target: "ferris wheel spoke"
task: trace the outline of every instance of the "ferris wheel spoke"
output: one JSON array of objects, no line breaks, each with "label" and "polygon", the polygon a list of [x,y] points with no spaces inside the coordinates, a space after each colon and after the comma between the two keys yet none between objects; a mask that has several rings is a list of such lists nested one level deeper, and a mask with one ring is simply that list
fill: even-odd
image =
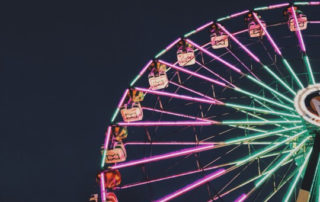
[{"label": "ferris wheel spoke", "polygon": [[245,74],[239,69],[233,65],[219,57],[195,43],[189,39],[186,41],[195,47],[209,56],[215,59],[231,69],[237,73],[241,75],[243,75],[251,81],[266,89],[275,94],[279,96],[284,100],[288,102],[293,104],[293,103],[292,99],[291,99],[279,92],[273,89],[267,85],[263,82],[258,80],[250,75],[246,74]]},{"label": "ferris wheel spoke", "polygon": [[310,149],[307,153],[307,154],[303,163],[300,167],[298,172],[296,176],[294,178],[285,195],[285,197],[284,202],[288,202],[291,197],[294,190],[295,189],[298,182],[301,178],[303,172],[306,168],[307,164],[309,161],[310,156],[312,151],[312,149]]},{"label": "ferris wheel spoke", "polygon": [[305,145],[305,143],[312,137],[310,136],[306,136],[308,137],[304,138],[302,142],[288,154],[283,158],[281,159],[272,166],[271,169],[268,169],[269,172],[267,174],[265,173],[262,174],[259,179],[255,182],[255,186],[246,194],[248,196],[252,194],[255,191],[263,184],[265,183],[267,179],[279,169],[282,165],[284,163],[296,153],[301,147]]},{"label": "ferris wheel spoke", "polygon": [[265,125],[282,124],[295,124],[302,123],[302,120],[285,120],[277,119],[273,119],[271,120],[264,121],[258,120],[225,120],[221,122],[221,124],[226,125],[260,125]]},{"label": "ferris wheel spoke", "polygon": [[173,199],[200,186],[215,179],[224,174],[226,170],[224,169],[220,169],[194,182],[193,183],[186,186],[172,193],[167,195],[160,199],[159,199],[155,201],[161,202],[165,202]]},{"label": "ferris wheel spoke", "polygon": [[147,163],[168,159],[195,153],[211,150],[214,148],[214,145],[208,145],[204,146],[199,146],[191,148],[181,150],[164,154],[153,156],[146,158],[135,160],[123,163],[120,163],[116,165],[110,166],[111,169],[118,169],[123,168],[130,167]]},{"label": "ferris wheel spoke", "polygon": [[296,13],[294,7],[295,6],[291,6],[292,11],[293,19],[296,29],[296,33],[299,43],[300,48],[301,50],[304,54],[303,58],[305,65],[306,65],[310,80],[312,84],[315,84],[315,81],[311,65],[308,57],[306,53],[306,49],[304,41],[299,24]]},{"label": "ferris wheel spoke", "polygon": [[177,178],[194,174],[206,171],[208,171],[224,167],[229,166],[235,164],[233,163],[227,163],[223,164],[209,167],[206,168],[189,171],[177,174],[164,177],[153,179],[141,182],[131,183],[133,184],[124,185],[120,187],[116,188],[117,189],[126,189],[131,188],[148,184],[151,184],[157,182],[174,179]]},{"label": "ferris wheel spoke", "polygon": [[[259,58],[254,54],[244,45],[234,36],[223,26],[220,24],[217,25],[235,42],[252,58],[258,63],[270,74],[277,80],[281,83],[281,85],[291,92],[294,96],[296,94],[294,90],[278,76],[267,66],[263,64]],[[282,54],[281,53],[279,49],[267,31],[261,23],[259,19],[260,26],[264,29],[267,34],[271,39],[273,43],[272,44],[276,47],[280,54]],[[260,81],[256,79],[258,78],[256,76],[255,79],[257,81]],[[256,14],[254,13],[253,13],[254,15]]]},{"label": "ferris wheel spoke", "polygon": [[177,87],[188,91],[203,97],[204,98],[211,100],[215,100],[213,98],[197,91],[193,89],[187,87],[183,85],[181,85],[175,82],[171,81],[169,81],[169,83],[175,85],[173,86],[177,86]]},{"label": "ferris wheel spoke", "polygon": [[209,82],[212,83],[219,85],[223,87],[226,87],[226,84],[221,82],[208,77],[191,71],[177,66],[169,63],[162,60],[159,60],[159,62],[172,68],[178,71],[180,71],[193,76],[199,78],[200,78]]}]

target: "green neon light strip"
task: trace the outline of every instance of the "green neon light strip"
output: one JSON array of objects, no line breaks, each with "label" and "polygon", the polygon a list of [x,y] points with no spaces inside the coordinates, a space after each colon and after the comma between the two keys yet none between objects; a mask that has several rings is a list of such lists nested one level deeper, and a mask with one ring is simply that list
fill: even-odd
[{"label": "green neon light strip", "polygon": [[244,109],[249,111],[253,111],[267,114],[271,114],[284,116],[291,117],[299,118],[300,116],[292,114],[284,113],[285,112],[272,111],[266,110],[262,108],[250,107],[242,105],[230,103],[225,103],[225,106],[231,107],[237,109]]},{"label": "green neon light strip", "polygon": [[263,133],[256,134],[240,138],[234,138],[226,141],[227,144],[232,144],[240,142],[253,140],[266,137],[272,135],[276,135],[276,134],[290,131],[300,129],[304,126],[298,126],[294,127],[285,129],[277,130],[271,132]]},{"label": "green neon light strip", "polygon": [[193,34],[196,33],[196,30],[193,30],[189,32],[184,35],[184,37],[188,37]]},{"label": "green neon light strip", "polygon": [[281,120],[270,120],[266,121],[256,120],[237,120],[233,121],[222,121],[221,124],[226,125],[259,125],[276,124],[293,124],[302,123],[302,121],[300,120],[291,120],[287,121]]},{"label": "green neon light strip", "polygon": [[295,111],[294,109],[288,106],[281,104],[278,102],[276,102],[270,99],[264,97],[260,95],[255,94],[244,90],[237,87],[233,89],[237,91],[237,92],[244,93],[242,94],[248,95],[257,99],[262,100],[269,103],[277,106],[280,107],[293,111]]},{"label": "green neon light strip", "polygon": [[101,168],[103,168],[105,164],[106,154],[107,151],[105,150],[103,150],[102,158],[101,162],[101,166],[100,164]]},{"label": "green neon light strip", "polygon": [[264,130],[260,129],[251,127],[247,127],[234,125],[229,125],[229,126],[238,128],[246,130],[249,130],[257,132],[267,132]]},{"label": "green neon light strip", "polygon": [[130,84],[131,87],[134,85],[141,76],[138,74],[132,81]]},{"label": "green neon light strip", "polygon": [[293,155],[303,146],[305,145],[306,141],[308,141],[311,137],[312,136],[308,136],[294,149],[287,155],[279,161],[273,165],[276,165],[274,166],[268,171],[271,171],[267,174],[261,176],[263,176],[260,180],[255,183],[255,186],[256,188],[263,184],[274,172],[281,167],[283,163],[289,159]]},{"label": "green neon light strip", "polygon": [[310,149],[309,152],[308,152],[304,162],[300,168],[298,172],[298,173],[294,179],[287,192],[285,196],[285,200],[284,198],[283,202],[288,202],[291,197],[294,190],[297,186],[296,186],[299,180],[300,178],[301,180],[301,176],[306,167],[306,166],[309,161],[310,156],[312,151],[312,149]]},{"label": "green neon light strip", "polygon": [[119,112],[119,108],[116,108],[115,113],[114,111],[113,115],[111,119],[111,123],[114,122],[114,121],[117,116]]},{"label": "green neon light strip", "polygon": [[282,86],[286,88],[290,92],[294,95],[296,95],[296,92],[291,88],[279,77],[267,66],[265,65],[263,65],[263,68],[267,71],[282,84]]},{"label": "green neon light strip", "polygon": [[294,103],[293,100],[273,89],[267,85],[263,83],[260,81],[259,81],[253,77],[249,75],[246,75],[247,79],[248,78],[259,85],[267,89],[272,92],[281,97],[285,100],[291,103]]},{"label": "green neon light strip", "polygon": [[220,22],[226,20],[230,18],[230,16],[224,16],[226,17],[222,17],[218,19],[217,18],[217,22]]},{"label": "green neon light strip", "polygon": [[294,5],[309,5],[309,2],[294,2]]},{"label": "green neon light strip", "polygon": [[315,81],[311,65],[309,59],[309,58],[306,54],[304,57],[305,66],[306,64],[307,68],[310,80],[312,84],[315,84]]},{"label": "green neon light strip", "polygon": [[289,71],[291,75],[292,75],[294,79],[297,83],[301,89],[305,87],[303,85],[302,83],[298,77],[295,73],[288,61],[284,58],[283,57],[282,61],[285,66]]},{"label": "green neon light strip", "polygon": [[160,57],[162,55],[166,52],[166,49],[164,49],[160,51],[155,57],[156,58]]},{"label": "green neon light strip", "polygon": [[258,157],[264,155],[264,154],[269,152],[282,145],[302,135],[308,131],[305,130],[301,132],[280,142],[274,145],[272,145],[266,148],[254,153],[255,154],[250,155],[247,157],[237,162],[236,165],[241,165],[246,163],[252,160],[253,160]]},{"label": "green neon light strip", "polygon": [[254,8],[255,11],[264,10],[270,9],[269,8],[268,6],[262,6],[264,7],[260,7]]}]

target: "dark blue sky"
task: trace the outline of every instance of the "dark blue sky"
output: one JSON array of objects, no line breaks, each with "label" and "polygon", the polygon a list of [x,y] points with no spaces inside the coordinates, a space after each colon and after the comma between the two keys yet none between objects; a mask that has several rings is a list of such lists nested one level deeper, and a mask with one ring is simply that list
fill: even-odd
[{"label": "dark blue sky", "polygon": [[250,0],[196,1],[185,0],[165,1],[78,1],[67,3],[46,2],[3,5],[0,14],[1,18],[0,41],[1,60],[0,73],[0,160],[1,164],[0,175],[0,202],[25,202],[87,201],[89,195],[97,190],[95,176],[99,168],[100,154],[99,148],[104,139],[104,132],[121,94],[142,66],[160,50],[177,37],[211,20],[237,11],[268,4],[267,0],[254,1]]}]

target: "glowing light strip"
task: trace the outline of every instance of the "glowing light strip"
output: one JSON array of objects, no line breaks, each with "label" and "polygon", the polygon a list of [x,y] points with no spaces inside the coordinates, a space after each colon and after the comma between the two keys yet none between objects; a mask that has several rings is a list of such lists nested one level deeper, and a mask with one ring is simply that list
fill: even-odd
[{"label": "glowing light strip", "polygon": [[138,127],[141,126],[149,127],[160,126],[207,126],[212,125],[217,123],[214,121],[210,122],[206,121],[160,121],[153,121],[155,122],[149,121],[141,121],[139,122],[122,122],[116,123],[120,126]]},{"label": "glowing light strip", "polygon": [[268,174],[264,175],[263,176],[259,181],[255,183],[255,186],[256,188],[260,186],[267,179],[279,168],[281,167],[284,162],[288,160],[291,156],[301,148],[306,142],[307,141],[312,137],[310,136],[307,137],[295,148],[287,155],[278,162],[274,164],[276,165],[272,168],[268,170],[270,171]]},{"label": "glowing light strip", "polygon": [[145,72],[150,65],[151,65],[152,61],[151,59],[142,69],[139,73],[133,80],[130,84],[130,86],[133,86],[137,81]]},{"label": "glowing light strip", "polygon": [[247,195],[245,194],[241,194],[240,197],[239,197],[234,201],[237,202],[243,202],[247,197]]},{"label": "glowing light strip", "polygon": [[106,202],[106,196],[105,187],[104,174],[102,171],[100,174],[100,183],[101,197],[102,202]]},{"label": "glowing light strip", "polygon": [[294,10],[294,6],[292,6],[291,9],[292,9],[292,13],[296,28],[296,33],[298,37],[299,42],[301,50],[304,52],[306,52],[306,50],[305,46],[301,32],[297,18],[295,8]]},{"label": "glowing light strip", "polygon": [[304,88],[304,87],[297,75],[296,75],[294,71],[288,62],[285,58],[282,58],[282,61],[285,66],[289,71],[293,77],[294,79],[297,83],[301,89]]},{"label": "glowing light strip", "polygon": [[225,33],[234,41],[250,56],[257,62],[260,63],[260,59],[255,55],[245,46],[235,37],[228,31],[225,27],[218,23],[219,24],[217,24],[220,29]]},{"label": "glowing light strip", "polygon": [[[176,142],[172,141],[174,142],[126,142],[125,145],[141,146],[150,145],[160,146],[165,145],[165,146],[170,145],[174,145],[178,146],[185,145],[217,145],[221,146],[222,145],[226,145],[226,142]],[[234,144],[242,144],[259,145],[267,145],[276,144],[272,142],[262,141],[258,141],[256,142],[238,142]],[[279,154],[278,152],[277,154]]]},{"label": "glowing light strip", "polygon": [[153,108],[146,107],[142,107],[143,110],[147,110],[161,113],[166,114],[167,114],[180,117],[192,119],[204,121],[213,122],[213,121],[206,119],[202,118],[189,115],[173,112],[162,110],[157,109]]},{"label": "glowing light strip", "polygon": [[226,125],[257,125],[274,124],[291,124],[302,123],[302,121],[300,120],[292,120],[288,121],[280,120],[269,120],[265,121],[257,120],[241,120],[237,121],[222,121],[221,124]]},{"label": "glowing light strip", "polygon": [[172,81],[169,81],[169,83],[174,85],[178,87],[193,93],[201,96],[207,99],[212,100],[216,100],[214,99],[213,98],[206,95],[190,88],[186,87],[182,85],[180,85]]},{"label": "glowing light strip", "polygon": [[284,7],[289,6],[289,3],[280,3],[282,4],[277,4],[263,7],[259,7],[254,9],[255,11],[262,10],[268,10]]},{"label": "glowing light strip", "polygon": [[277,54],[281,56],[282,54],[279,48],[276,43],[275,43],[273,39],[267,30],[266,27],[264,27],[262,23],[254,11],[253,13],[252,13],[255,19],[263,30],[263,31],[266,35],[269,41],[274,48],[277,53]]},{"label": "glowing light strip", "polygon": [[164,54],[168,51],[176,44],[182,39],[180,37],[168,45],[165,49],[161,50],[155,57],[156,58],[158,58]]},{"label": "glowing light strip", "polygon": [[314,78],[312,68],[310,63],[309,58],[306,54],[304,57],[304,61],[307,67],[308,72],[311,82],[311,84],[315,84],[316,83]]},{"label": "glowing light strip", "polygon": [[263,109],[264,108],[250,107],[242,105],[235,104],[231,103],[225,103],[226,106],[231,107],[237,109],[244,109],[246,110],[259,112],[261,113],[272,114],[284,116],[293,117],[299,118],[300,116],[298,115],[290,114],[282,112],[275,111],[271,111]]},{"label": "glowing light strip", "polygon": [[199,50],[205,53],[211,57],[217,60],[225,65],[238,73],[242,73],[240,69],[239,69],[233,65],[220,58],[220,57],[210,52],[197,44],[192,41],[188,39],[186,41]]},{"label": "glowing light strip", "polygon": [[208,27],[213,24],[212,20],[211,22],[209,22],[203,25],[196,29],[197,33],[198,32]]},{"label": "glowing light strip", "polygon": [[[286,143],[306,133],[307,131],[305,130],[295,135],[285,139],[283,141],[279,142],[278,142],[274,145],[272,145],[266,148],[256,152],[248,156],[243,159],[238,161],[236,164],[237,165],[242,165],[252,160],[253,160],[258,157],[265,154]],[[293,151],[292,149],[291,152]]]},{"label": "glowing light strip", "polygon": [[244,90],[237,87],[235,88],[234,89],[239,92],[250,96],[257,99],[262,100],[264,101],[280,107],[287,109],[291,111],[294,111],[294,109],[286,105],[281,104],[278,102],[276,102],[270,99],[268,99],[260,95],[257,95]]},{"label": "glowing light strip", "polygon": [[225,87],[226,85],[226,84],[216,80],[210,78],[197,73],[191,71],[187,69],[182,68],[175,65],[169,63],[162,60],[159,60],[159,62],[172,68],[177,70],[191,75],[202,79],[218,85]]},{"label": "glowing light strip", "polygon": [[284,198],[283,202],[288,202],[292,194],[294,189],[295,189],[298,182],[301,176],[303,171],[305,170],[306,166],[309,161],[310,156],[312,152],[312,149],[310,149],[303,163],[298,172],[298,173],[294,179],[287,192],[285,196],[285,200]]},{"label": "glowing light strip", "polygon": [[125,99],[129,91],[129,89],[126,89],[122,96],[122,97],[119,102],[116,110],[113,115],[111,119],[111,122],[114,122],[115,119],[118,114],[121,107],[122,106]]},{"label": "glowing light strip", "polygon": [[103,168],[105,164],[105,160],[108,147],[110,139],[111,133],[111,126],[108,126],[107,133],[106,131],[104,146],[104,150],[102,155],[101,168]]},{"label": "glowing light strip", "polygon": [[211,104],[223,104],[223,103],[217,100],[210,100],[201,98],[193,97],[185,95],[180,95],[173,93],[171,93],[163,91],[159,91],[153,90],[137,87],[135,89],[139,91],[145,92],[148,93],[157,95],[170,97],[174,98],[187,100],[192,101],[204,103]]},{"label": "glowing light strip", "polygon": [[210,181],[211,181],[220,176],[227,170],[224,169],[219,169],[219,170],[212,173],[198,180],[193,183],[186,186],[164,197],[160,199],[156,200],[156,202],[165,202],[173,199],[179,196],[180,196],[185,193],[191,191],[191,190],[196,188]]},{"label": "glowing light strip", "polygon": [[265,133],[261,133],[255,134],[248,136],[240,138],[235,138],[227,140],[226,141],[227,144],[231,144],[244,141],[248,141],[266,137],[270,135],[274,135],[290,131],[298,129],[300,129],[304,126],[297,126],[295,127],[284,129],[274,131]]},{"label": "glowing light strip", "polygon": [[294,101],[281,93],[280,93],[277,91],[271,88],[271,87],[260,81],[259,81],[255,78],[250,75],[246,75],[246,77],[257,84],[258,84],[263,87],[270,91],[279,96],[285,100],[291,103],[294,103]]},{"label": "glowing light strip", "polygon": [[201,152],[213,149],[214,147],[214,145],[211,145],[207,146],[200,146],[196,147],[173,152],[149,157],[143,159],[135,160],[123,163],[120,163],[116,165],[109,167],[112,169],[117,169],[129,167],[152,162],[173,158],[190,154],[195,153]]}]

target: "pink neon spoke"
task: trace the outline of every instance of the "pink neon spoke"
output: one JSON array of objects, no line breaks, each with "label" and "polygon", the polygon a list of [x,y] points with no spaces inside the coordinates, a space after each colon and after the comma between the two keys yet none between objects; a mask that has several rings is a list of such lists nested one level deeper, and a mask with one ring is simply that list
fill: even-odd
[{"label": "pink neon spoke", "polygon": [[180,36],[179,38],[174,41],[165,48],[166,51],[170,50],[171,48],[181,40]]},{"label": "pink neon spoke", "polygon": [[120,109],[123,104],[124,101],[129,91],[129,89],[126,89],[119,103],[118,104],[118,108]]},{"label": "pink neon spoke", "polygon": [[201,96],[206,98],[210,100],[214,100],[218,102],[219,102],[219,101],[212,98],[204,94],[189,88],[182,85],[180,85],[172,81],[169,81],[169,83],[174,85],[178,87],[186,90],[193,93]]},{"label": "pink neon spoke", "polygon": [[255,19],[259,24],[262,29],[263,29],[264,33],[266,33],[268,39],[271,44],[274,48],[277,53],[277,54],[281,56],[282,54],[279,48],[276,43],[275,43],[273,39],[267,30],[263,25],[261,21],[256,14],[256,13],[253,12],[253,15]]},{"label": "pink neon spoke", "polygon": [[240,69],[239,69],[233,65],[224,60],[218,56],[214,54],[203,48],[197,44],[192,41],[188,39],[187,38],[187,42],[201,51],[205,53],[211,57],[217,60],[225,65],[238,73],[242,73]]},{"label": "pink neon spoke", "polygon": [[309,5],[320,5],[320,2],[309,2]]},{"label": "pink neon spoke", "polygon": [[239,195],[241,196],[239,197],[234,201],[237,202],[243,202],[247,197],[247,195],[246,194],[241,194],[243,195]]},{"label": "pink neon spoke", "polygon": [[154,126],[206,126],[216,124],[219,122],[211,121],[213,122],[203,121],[160,121],[156,121],[154,122],[150,121],[146,122],[148,121],[142,122],[144,121],[141,121],[137,122],[119,122],[118,125],[121,126],[130,126],[134,127],[145,126],[153,127]]},{"label": "pink neon spoke", "polygon": [[290,8],[292,9],[292,13],[293,15],[296,28],[297,28],[296,33],[298,37],[300,47],[303,52],[306,52],[305,44],[304,43],[300,28],[298,22],[297,18],[296,13],[293,6]]},{"label": "pink neon spoke", "polygon": [[173,158],[190,154],[195,153],[201,152],[213,149],[214,147],[214,145],[211,145],[207,146],[198,146],[193,148],[185,149],[178,151],[168,153],[154,156],[145,158],[143,159],[130,161],[125,163],[121,163],[110,167],[112,169],[117,169],[129,167],[152,162]]},{"label": "pink neon spoke", "polygon": [[197,120],[206,121],[212,122],[211,120],[205,119],[202,118],[189,115],[185,115],[185,114],[178,113],[162,110],[146,107],[142,107],[142,109],[152,111],[161,113],[166,114],[172,115],[180,117],[193,119]]},{"label": "pink neon spoke", "polygon": [[289,3],[282,3],[280,4],[270,5],[269,8],[272,9],[284,7],[289,5]]},{"label": "pink neon spoke", "polygon": [[173,93],[171,93],[163,91],[159,91],[153,90],[137,87],[135,89],[140,91],[148,93],[157,95],[170,97],[174,98],[187,100],[192,101],[200,102],[210,104],[224,104],[220,101],[210,100],[201,98],[193,97],[185,95],[180,95]]},{"label": "pink neon spoke", "polygon": [[139,76],[142,76],[150,65],[151,65],[152,61],[151,59],[149,62],[148,60],[148,62],[142,69],[139,73]]},{"label": "pink neon spoke", "polygon": [[320,21],[309,21],[310,24],[320,24]]},{"label": "pink neon spoke", "polygon": [[232,18],[243,15],[249,12],[249,10],[244,10],[246,11],[243,11],[236,13],[230,15],[231,19]]},{"label": "pink neon spoke", "polygon": [[245,46],[235,37],[228,31],[225,27],[218,23],[218,25],[223,32],[225,33],[234,41],[250,56],[257,62],[260,62],[260,59],[255,55]]},{"label": "pink neon spoke", "polygon": [[106,202],[106,196],[105,187],[104,174],[102,171],[100,174],[100,184],[101,194],[101,198],[102,202]]},{"label": "pink neon spoke", "polygon": [[217,143],[215,142],[129,142],[125,143],[125,145],[213,145]]},{"label": "pink neon spoke", "polygon": [[209,22],[203,25],[196,29],[197,33],[198,32],[204,29],[212,24],[213,24],[212,20],[211,22]]},{"label": "pink neon spoke", "polygon": [[210,181],[211,181],[220,176],[225,172],[225,169],[220,169],[217,171],[213,172],[213,173],[206,176],[198,180],[193,183],[186,186],[178,190],[173,193],[166,196],[158,200],[155,201],[160,202],[165,202],[173,199],[200,186]]},{"label": "pink neon spoke", "polygon": [[159,62],[172,68],[177,70],[191,75],[205,80],[218,85],[225,87],[227,85],[221,82],[210,78],[197,73],[191,71],[174,65],[169,63],[162,60],[159,60]]},{"label": "pink neon spoke", "polygon": [[107,150],[110,139],[111,133],[111,126],[108,126],[108,128],[106,134],[104,146],[104,149]]}]

